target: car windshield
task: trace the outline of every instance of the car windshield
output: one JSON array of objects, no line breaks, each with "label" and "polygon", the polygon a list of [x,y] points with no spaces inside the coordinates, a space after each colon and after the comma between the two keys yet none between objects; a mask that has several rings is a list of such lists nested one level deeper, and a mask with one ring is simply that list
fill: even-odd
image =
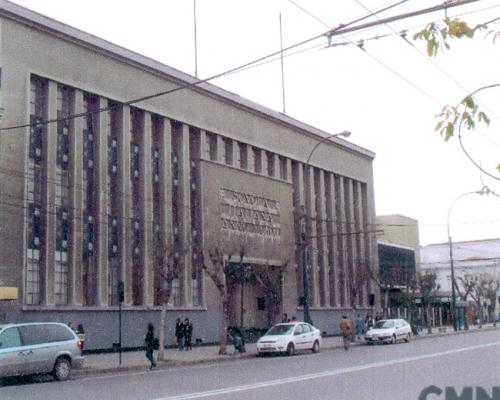
[{"label": "car windshield", "polygon": [[394,326],[394,321],[388,320],[380,320],[382,321],[378,321],[375,325],[374,328],[378,329],[385,328],[393,328]]},{"label": "car windshield", "polygon": [[284,335],[289,333],[293,327],[293,325],[289,324],[285,324],[287,325],[277,325],[272,327],[266,334],[267,335]]}]

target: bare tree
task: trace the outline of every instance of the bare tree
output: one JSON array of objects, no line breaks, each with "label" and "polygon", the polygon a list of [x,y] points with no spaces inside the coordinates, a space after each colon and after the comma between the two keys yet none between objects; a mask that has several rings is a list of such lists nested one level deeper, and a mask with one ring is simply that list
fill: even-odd
[{"label": "bare tree", "polygon": [[223,355],[227,354],[227,332],[230,308],[230,298],[231,292],[228,286],[228,280],[226,276],[224,257],[222,250],[218,247],[209,250],[208,253],[210,263],[205,263],[205,258],[202,254],[202,264],[203,268],[218,290],[222,305],[222,312],[219,341],[220,345],[218,354]]},{"label": "bare tree", "polygon": [[159,341],[158,360],[164,360],[165,336],[166,312],[172,293],[172,286],[173,280],[179,277],[179,263],[180,255],[175,253],[173,245],[165,242],[159,242],[156,249],[156,267],[158,272],[158,276],[161,280],[161,284],[158,295],[160,300],[161,308],[160,312],[159,333]]},{"label": "bare tree", "polygon": [[242,335],[244,328],[244,289],[245,285],[254,279],[254,274],[250,266],[243,263],[246,251],[245,246],[241,244],[238,250],[239,260],[236,262],[231,262],[232,254],[228,257],[228,263],[224,266],[224,271],[228,285],[228,289],[230,289],[230,295],[233,296],[236,290],[236,286],[240,285],[240,327]]},{"label": "bare tree", "polygon": [[489,274],[484,276],[485,286],[485,297],[489,300],[488,309],[488,316],[490,321],[494,323],[492,325],[496,327],[496,319],[494,313],[496,306],[498,290],[500,289],[500,279]]},{"label": "bare tree", "polygon": [[281,294],[280,296],[282,281],[282,276],[288,265],[288,260],[277,267],[273,267],[266,265],[259,269],[255,273],[255,278],[264,290],[266,300],[266,304],[268,304],[267,311],[267,326],[271,326],[275,323],[281,301]]},{"label": "bare tree", "polygon": [[[455,281],[455,287],[458,294],[461,299],[467,304],[468,300],[468,297],[473,289],[473,288],[475,284],[474,282],[469,280],[464,277],[457,277],[457,279],[461,284],[462,285],[458,285]],[[467,330],[469,329],[468,321],[467,316],[467,309],[468,307],[466,306],[464,318],[464,329]]]},{"label": "bare tree", "polygon": [[432,272],[426,272],[419,275],[418,285],[420,289],[422,304],[425,308],[425,316],[427,324],[427,329],[429,334],[432,333],[431,318],[430,319],[431,305],[431,297],[433,293],[437,288],[436,279],[437,278],[436,273]]},{"label": "bare tree", "polygon": [[479,326],[481,329],[483,323],[482,308],[482,300],[485,298],[487,289],[487,280],[482,277],[478,275],[467,274],[462,277],[458,278],[464,287],[466,287],[470,289],[469,293],[476,305],[477,310],[479,319]]}]

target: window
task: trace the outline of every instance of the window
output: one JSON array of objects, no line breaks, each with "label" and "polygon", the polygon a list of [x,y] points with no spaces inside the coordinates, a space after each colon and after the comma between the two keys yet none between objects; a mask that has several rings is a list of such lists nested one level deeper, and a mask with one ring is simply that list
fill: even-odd
[{"label": "window", "polygon": [[239,149],[239,164],[240,168],[245,169],[249,168],[248,167],[248,154],[247,145],[244,143],[240,143],[242,142],[238,143]]},{"label": "window", "polygon": [[10,348],[14,347],[18,347],[22,345],[18,329],[16,328],[8,328],[0,334],[0,349]]},{"label": "window", "polygon": [[224,143],[224,160],[225,164],[229,165],[233,165],[233,142],[231,139],[225,138],[223,139]]},{"label": "window", "polygon": [[208,147],[209,155],[209,159],[213,161],[217,161],[217,137],[215,134],[206,132],[206,138]]},{"label": "window", "polygon": [[71,340],[74,339],[74,334],[70,330],[70,329],[61,325],[53,324],[39,324],[35,325],[28,325],[19,327],[23,343],[26,345],[31,345],[54,342]]},{"label": "window", "polygon": [[286,157],[280,156],[279,156],[280,170],[280,179],[284,180],[288,180],[287,160]]},{"label": "window", "polygon": [[269,152],[266,151],[267,165],[267,175],[271,177],[274,177],[275,175],[275,156],[273,153]]},{"label": "window", "polygon": [[294,335],[299,335],[305,332],[303,330],[303,325],[297,325],[296,329],[295,330]]},{"label": "window", "polygon": [[253,153],[254,165],[254,172],[259,173],[261,173],[262,169],[262,163],[261,154],[261,150],[257,148],[253,147],[252,149]]}]

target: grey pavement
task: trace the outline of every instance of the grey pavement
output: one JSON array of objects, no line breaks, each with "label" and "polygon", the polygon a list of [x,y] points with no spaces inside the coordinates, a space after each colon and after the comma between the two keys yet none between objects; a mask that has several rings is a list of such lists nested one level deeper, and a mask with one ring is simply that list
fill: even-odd
[{"label": "grey pavement", "polygon": [[[227,350],[228,355],[218,355],[219,345],[209,345],[195,346],[189,351],[170,348],[165,349],[164,356],[165,359],[157,362],[157,368],[166,368],[174,366],[199,364],[200,363],[229,361],[243,358],[256,356],[256,343],[246,343],[246,353],[241,354],[235,351],[232,345],[228,343]],[[144,370],[148,368],[149,363],[145,356],[145,351],[133,351],[129,352],[122,352],[121,365],[119,362],[119,353],[109,353],[89,354],[85,355],[85,363],[82,369],[74,369],[72,373],[75,377],[87,374],[93,374]],[[448,326],[440,328],[433,328],[433,334],[428,334],[426,329],[420,332],[418,336],[413,337],[414,340],[426,339],[439,336],[457,334],[468,334],[484,330],[497,329],[491,324],[485,324],[481,329],[476,326],[471,326],[468,331],[461,330],[455,333],[452,327]],[[329,336],[322,339],[322,350],[328,350],[342,347],[342,338],[339,336]],[[358,345],[363,344],[363,340],[358,340],[351,345]],[[155,352],[155,359],[158,353]]]}]

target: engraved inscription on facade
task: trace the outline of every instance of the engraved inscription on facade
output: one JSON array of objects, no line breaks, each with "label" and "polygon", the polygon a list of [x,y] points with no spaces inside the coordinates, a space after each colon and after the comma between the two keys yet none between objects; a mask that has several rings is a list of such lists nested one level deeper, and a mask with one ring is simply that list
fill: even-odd
[{"label": "engraved inscription on facade", "polygon": [[223,230],[266,239],[270,239],[276,242],[280,242],[280,202],[276,200],[270,199],[257,195],[222,188],[219,192],[219,199],[222,206],[221,221]]}]

